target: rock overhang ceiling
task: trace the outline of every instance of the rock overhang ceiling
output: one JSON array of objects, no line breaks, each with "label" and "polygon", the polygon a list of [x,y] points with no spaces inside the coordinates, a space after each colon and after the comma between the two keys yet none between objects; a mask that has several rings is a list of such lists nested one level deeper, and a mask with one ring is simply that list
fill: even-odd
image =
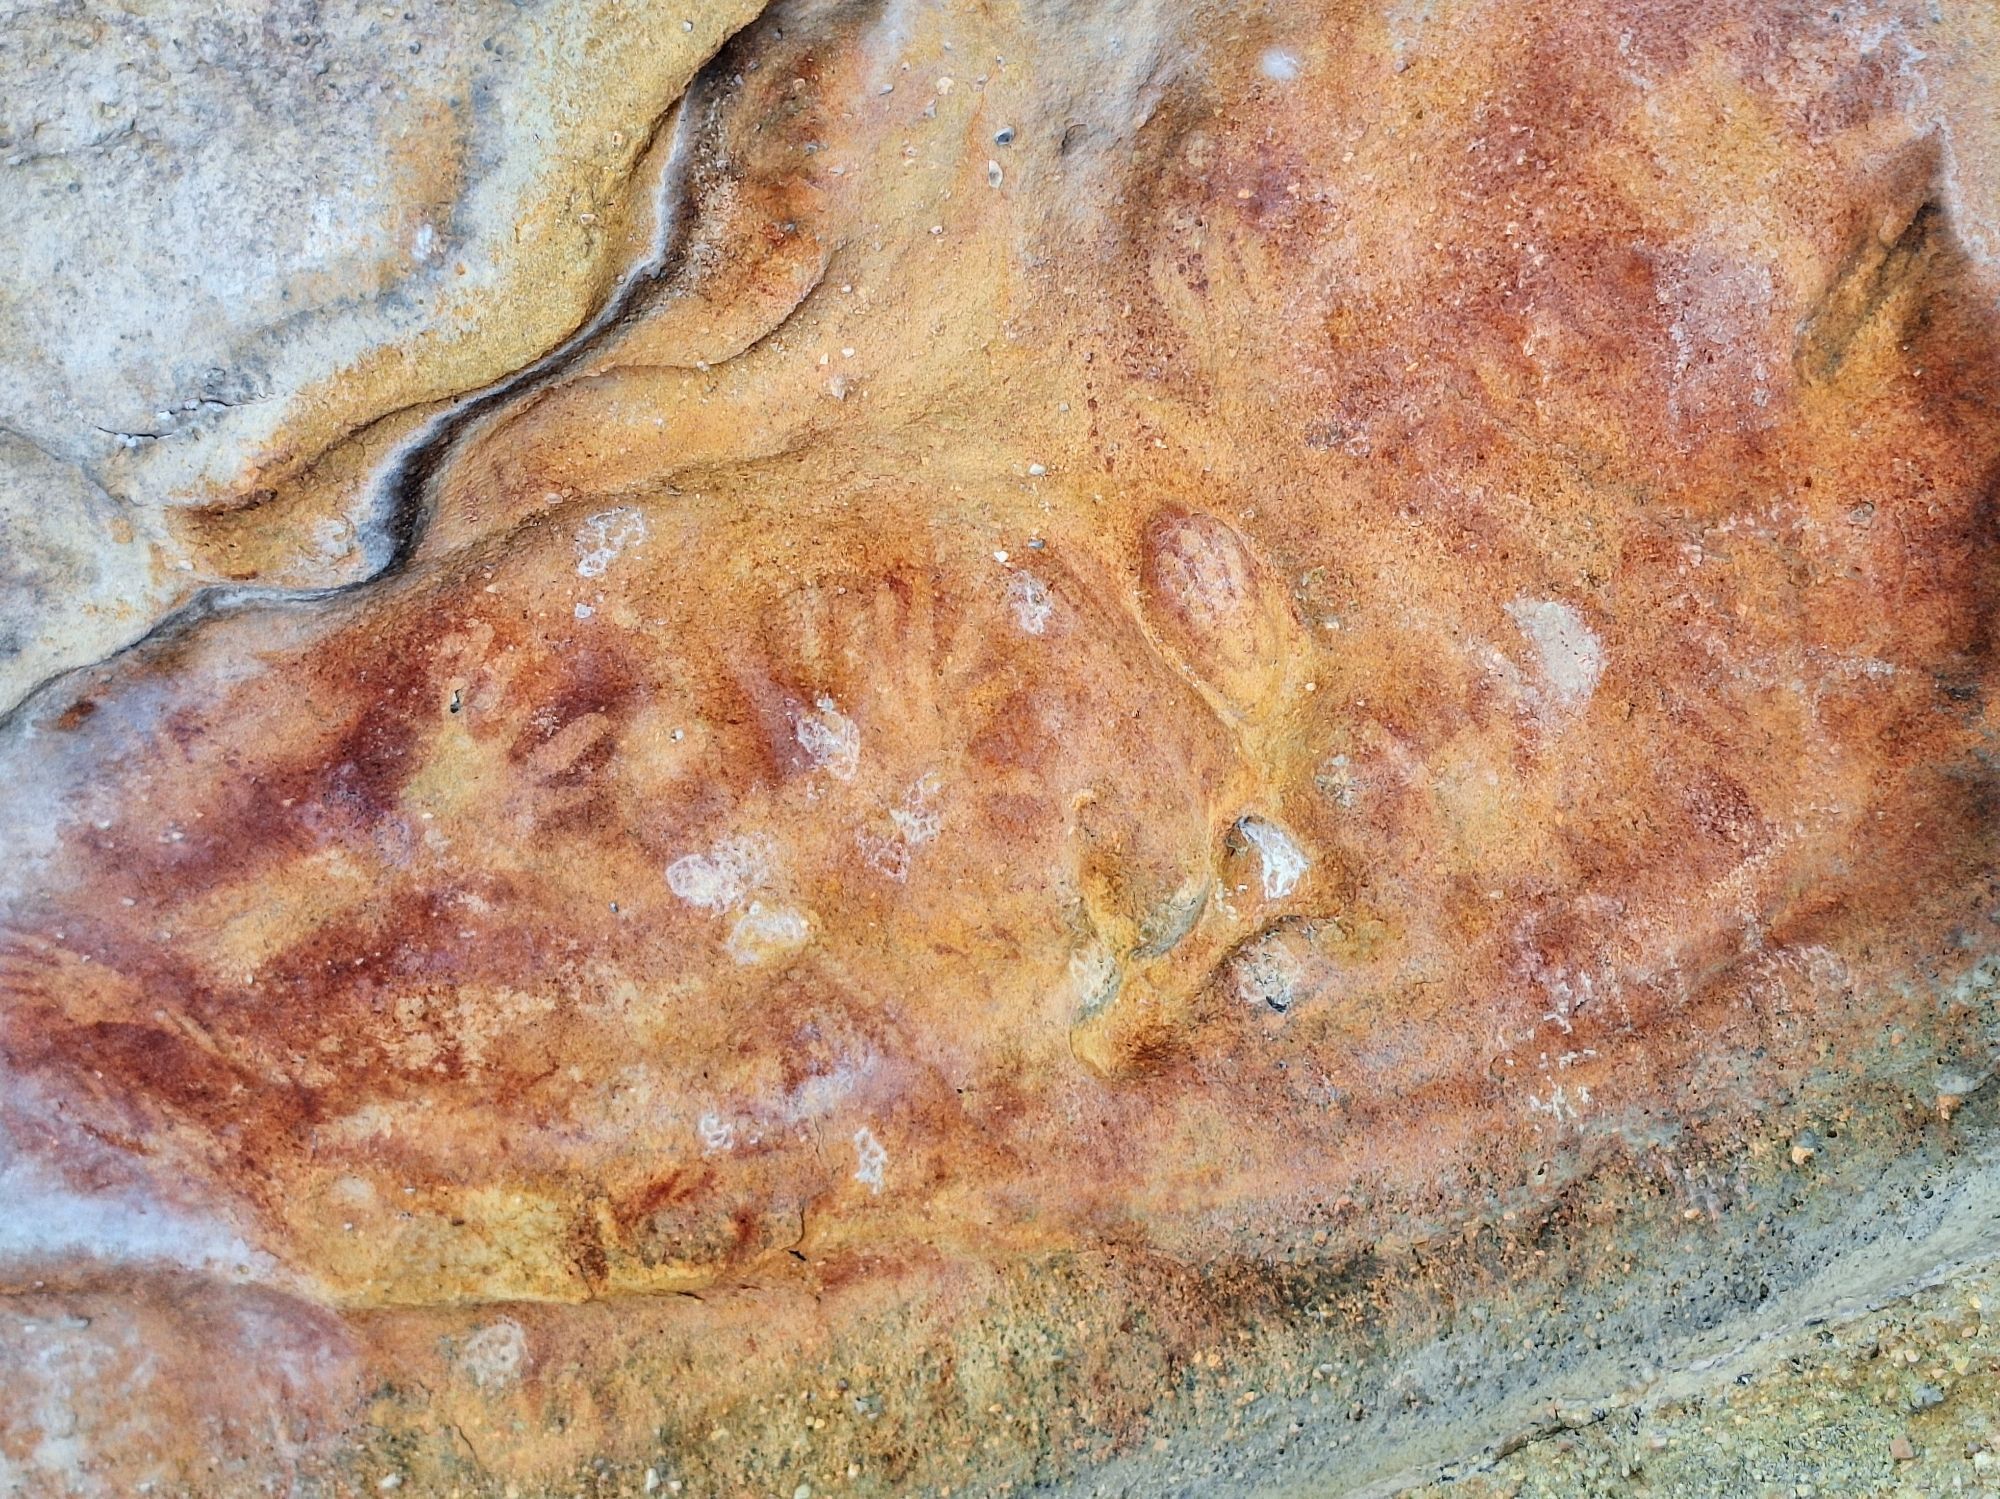
[{"label": "rock overhang ceiling", "polygon": [[[1885,1192],[1985,1200],[1970,1163],[1993,1041],[1990,660],[1995,423],[1989,19],[1927,8],[795,6],[542,6],[501,25],[440,10],[240,25],[51,18],[39,46],[139,123],[28,118],[11,165],[55,206],[30,246],[68,259],[12,299],[16,685],[4,753],[6,1272],[23,1308],[14,1362],[103,1416],[72,1449],[32,1409],[0,1434],[23,1481],[251,1487],[274,1474],[496,1491],[594,1472],[708,1485],[1164,1482],[1242,1390],[1280,1385],[1322,1419],[1245,1468],[1244,1484],[1363,1483],[1478,1448],[1576,1371],[1642,1364],[1874,1250]],[[253,1436],[260,1391],[192,1395],[119,1377],[187,1337],[283,1351],[296,1433]],[[127,283],[205,252],[111,241],[106,214],[178,172],[169,213],[216,247],[187,300]],[[303,109],[301,156],[206,118],[211,93],[269,66],[262,122]],[[801,1449],[756,1412],[817,1385],[839,1420]],[[237,155],[186,168],[162,119],[204,121]],[[1513,1321],[1539,1317],[1541,1356],[1474,1378]],[[236,245],[211,186],[234,183],[272,237]],[[367,184],[320,176],[309,204],[287,170],[338,150]]]}]

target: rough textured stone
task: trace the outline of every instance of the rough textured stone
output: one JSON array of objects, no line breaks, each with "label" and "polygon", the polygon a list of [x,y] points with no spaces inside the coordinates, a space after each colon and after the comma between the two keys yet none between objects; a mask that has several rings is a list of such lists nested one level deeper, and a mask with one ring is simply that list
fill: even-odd
[{"label": "rough textured stone", "polygon": [[0,605],[0,700],[12,705],[34,682],[126,643],[205,587],[247,583],[294,590],[341,585],[378,571],[394,552],[371,473],[436,407],[532,361],[582,324],[654,233],[661,132],[691,74],[756,7],[748,0],[668,7],[615,0],[494,6],[144,1],[112,7],[46,0],[0,8],[0,180],[26,222],[0,275],[0,426],[9,568]]},{"label": "rough textured stone", "polygon": [[[1970,6],[1133,4],[194,8],[26,6],[6,39],[8,169],[48,212],[23,238],[1,324],[13,689],[0,766],[0,1288],[0,1476],[18,1492],[441,1493],[1343,1492],[1467,1478],[1614,1492],[1642,1469],[1551,1445],[1610,1411],[1700,1412],[1702,1379],[1796,1354],[1808,1324],[1870,1316],[1993,1255],[1994,803],[1996,24]],[[1857,1438],[1932,1472],[1917,1376]]]}]

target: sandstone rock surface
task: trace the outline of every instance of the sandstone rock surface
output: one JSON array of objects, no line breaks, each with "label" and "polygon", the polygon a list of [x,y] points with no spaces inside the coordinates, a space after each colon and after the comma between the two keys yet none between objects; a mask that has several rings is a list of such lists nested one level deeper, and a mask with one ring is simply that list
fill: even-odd
[{"label": "sandstone rock surface", "polygon": [[213,7],[14,7],[0,166],[32,204],[0,303],[0,612],[9,635],[0,788],[0,1290],[0,1485],[29,1493],[1343,1493],[1456,1480],[1612,1411],[1686,1410],[1704,1371],[1793,1356],[1805,1331],[1978,1279],[1996,1252],[1990,1078],[2000,1038],[1994,803],[2000,24],[1975,5],[1031,3]]}]

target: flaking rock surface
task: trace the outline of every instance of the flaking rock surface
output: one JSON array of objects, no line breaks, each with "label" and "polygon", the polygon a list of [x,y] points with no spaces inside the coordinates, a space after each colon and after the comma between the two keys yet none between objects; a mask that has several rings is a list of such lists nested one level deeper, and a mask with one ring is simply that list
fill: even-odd
[{"label": "flaking rock surface", "polygon": [[[1984,1265],[1999,1247],[1989,1079],[2000,1042],[1993,633],[2000,533],[2000,24],[1980,5],[888,3],[197,6],[14,6],[0,151],[26,215],[0,293],[0,611],[9,683],[0,780],[0,1485],[16,1493],[1344,1493],[1458,1479],[1557,1430],[1689,1394],[1690,1382]],[[1579,1484],[1644,1487],[1635,1462]]]}]

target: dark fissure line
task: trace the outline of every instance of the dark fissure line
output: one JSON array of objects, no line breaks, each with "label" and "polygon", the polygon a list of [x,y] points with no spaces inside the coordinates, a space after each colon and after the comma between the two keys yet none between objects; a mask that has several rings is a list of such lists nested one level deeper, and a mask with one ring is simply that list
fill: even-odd
[{"label": "dark fissure line", "polygon": [[261,607],[286,609],[314,605],[369,589],[401,576],[413,559],[430,518],[432,486],[468,430],[506,404],[576,368],[608,332],[630,321],[683,264],[691,235],[687,212],[697,140],[717,101],[717,85],[728,83],[729,63],[741,34],[725,38],[668,110],[672,140],[662,182],[658,230],[650,255],[627,271],[603,306],[546,354],[457,401],[404,443],[372,486],[371,517],[363,522],[366,549],[381,559],[365,577],[328,587],[299,589],[237,584],[208,584],[134,640],[90,662],[58,670],[33,685],[0,716],[0,736],[20,733],[41,701],[64,682],[136,654],[174,643],[213,619]]}]

